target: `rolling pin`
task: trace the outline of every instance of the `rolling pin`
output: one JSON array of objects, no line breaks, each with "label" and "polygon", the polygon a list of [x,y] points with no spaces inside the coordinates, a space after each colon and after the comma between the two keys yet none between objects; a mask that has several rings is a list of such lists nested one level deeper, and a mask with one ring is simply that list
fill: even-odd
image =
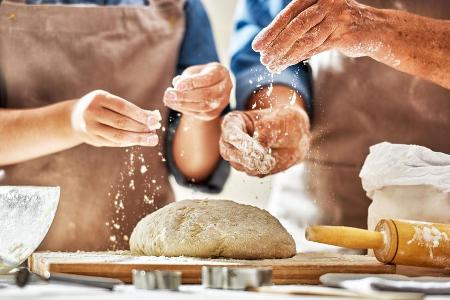
[{"label": "rolling pin", "polygon": [[402,220],[389,220],[383,219],[377,225],[374,231],[365,230],[356,228],[340,226],[312,226],[307,228],[305,232],[306,240],[355,249],[373,249],[376,258],[381,262],[391,264],[425,267],[434,267],[443,268],[450,267],[450,224],[444,224]]}]

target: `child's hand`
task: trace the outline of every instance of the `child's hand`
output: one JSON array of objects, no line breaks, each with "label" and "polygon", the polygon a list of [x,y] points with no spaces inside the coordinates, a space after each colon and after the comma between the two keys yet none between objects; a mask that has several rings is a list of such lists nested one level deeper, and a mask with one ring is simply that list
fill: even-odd
[{"label": "child's hand", "polygon": [[165,105],[177,111],[204,121],[210,121],[219,117],[224,109],[228,104],[232,87],[232,81],[228,69],[221,64],[217,63],[210,63],[208,64],[189,67],[184,71],[182,75],[176,76],[173,80],[173,88],[168,88],[165,93],[164,98]]},{"label": "child's hand", "polygon": [[161,117],[158,111],[154,112],[142,109],[131,103],[121,98],[104,91],[98,90],[92,92],[73,102],[71,109],[71,122],[73,132],[79,137],[80,141],[98,147],[124,147],[137,145],[146,146],[156,146],[158,143],[158,137],[155,131],[160,128],[160,123]]}]

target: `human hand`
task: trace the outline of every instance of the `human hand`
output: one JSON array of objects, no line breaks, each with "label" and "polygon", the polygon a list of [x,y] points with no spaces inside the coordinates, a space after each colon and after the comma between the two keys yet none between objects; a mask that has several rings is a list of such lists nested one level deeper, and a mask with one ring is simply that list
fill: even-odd
[{"label": "human hand", "polygon": [[228,161],[236,169],[244,172],[249,175],[262,177],[282,171],[304,159],[309,148],[309,119],[305,111],[298,107],[288,105],[274,109],[266,109],[241,112],[232,112],[226,115],[222,123],[222,135],[220,141],[220,152],[223,158]]},{"label": "human hand", "polygon": [[210,63],[208,64],[189,67],[184,71],[182,75],[176,76],[173,80],[173,88],[168,88],[165,93],[164,98],[165,105],[176,111],[203,121],[210,121],[219,117],[226,106],[228,105],[232,86],[231,78],[228,69],[219,63]]},{"label": "human hand", "polygon": [[137,145],[144,146],[156,146],[158,143],[158,137],[155,131],[160,128],[160,124],[161,116],[159,111],[150,111],[142,109],[131,103],[121,98],[101,90],[97,90],[87,94],[80,99],[71,102],[71,120],[72,130],[75,134],[82,142],[98,147],[125,147]]},{"label": "human hand", "polygon": [[286,68],[321,52],[331,49],[338,49],[345,55],[352,57],[366,56],[382,47],[371,34],[371,21],[376,16],[370,12],[371,8],[362,5],[352,0],[294,0],[284,9],[278,15],[266,28],[257,35],[253,42],[253,49],[261,53],[261,62],[272,72],[278,73]]}]

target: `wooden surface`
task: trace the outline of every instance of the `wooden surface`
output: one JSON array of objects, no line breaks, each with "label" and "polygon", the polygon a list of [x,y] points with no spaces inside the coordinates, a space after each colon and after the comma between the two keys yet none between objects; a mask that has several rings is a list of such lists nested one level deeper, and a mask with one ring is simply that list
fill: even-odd
[{"label": "wooden surface", "polygon": [[28,263],[33,272],[43,275],[46,271],[117,278],[127,283],[131,282],[131,269],[152,270],[176,270],[182,272],[182,283],[187,284],[196,284],[201,283],[201,267],[205,266],[258,267],[273,267],[273,283],[278,284],[318,284],[320,276],[326,273],[395,273],[395,266],[380,263],[373,257],[358,255],[348,255],[317,253],[299,254],[292,258],[286,259],[248,260],[214,259],[206,259],[183,257],[177,257],[173,258],[145,256],[138,257],[129,255],[129,252],[124,251],[120,252],[83,252],[75,253],[53,252],[37,252],[31,256]]}]

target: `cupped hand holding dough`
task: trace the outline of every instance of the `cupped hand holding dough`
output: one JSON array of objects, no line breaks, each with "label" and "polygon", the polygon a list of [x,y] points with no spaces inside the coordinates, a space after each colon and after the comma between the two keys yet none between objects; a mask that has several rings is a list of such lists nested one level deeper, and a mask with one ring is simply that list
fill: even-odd
[{"label": "cupped hand holding dough", "polygon": [[186,256],[207,258],[222,257],[227,258],[244,259],[288,258],[296,255],[296,246],[292,237],[276,218],[263,209],[226,200],[185,200],[170,204],[145,217],[137,224],[130,238],[130,251],[135,255],[166,256],[170,257],[177,256]]}]

